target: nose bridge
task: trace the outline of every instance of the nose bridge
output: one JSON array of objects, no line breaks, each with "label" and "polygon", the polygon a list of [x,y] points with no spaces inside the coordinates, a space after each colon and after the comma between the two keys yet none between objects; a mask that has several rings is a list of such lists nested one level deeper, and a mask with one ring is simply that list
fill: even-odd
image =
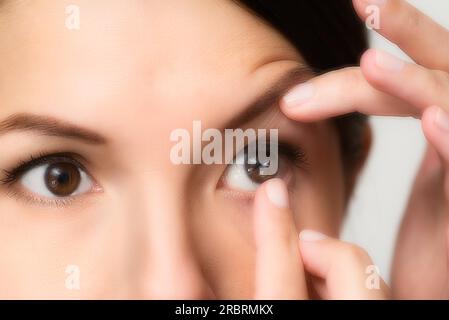
[{"label": "nose bridge", "polygon": [[201,267],[196,257],[192,240],[190,226],[188,222],[188,210],[185,199],[183,196],[184,190],[180,181],[180,176],[176,177],[166,176],[166,173],[158,174],[154,172],[142,182],[137,202],[134,205],[140,222],[141,239],[146,243],[140,248],[145,248],[138,260],[138,267],[137,280],[141,297],[145,298],[172,299],[188,299],[207,298],[211,296],[212,292],[201,271]]}]

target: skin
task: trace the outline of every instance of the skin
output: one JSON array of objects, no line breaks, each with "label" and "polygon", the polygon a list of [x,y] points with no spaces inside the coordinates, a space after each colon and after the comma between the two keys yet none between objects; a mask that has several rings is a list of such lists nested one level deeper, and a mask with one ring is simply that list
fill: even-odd
[{"label": "skin", "polygon": [[[355,111],[371,115],[398,116],[412,116],[421,120],[423,132],[428,140],[429,146],[415,181],[397,240],[396,249],[392,269],[392,290],[393,298],[402,299],[448,299],[448,289],[448,199],[449,125],[449,32],[413,7],[405,1],[395,0],[387,0],[380,7],[381,27],[377,32],[396,44],[412,58],[415,63],[405,62],[376,50],[370,49],[362,57],[360,67],[338,70],[313,79],[309,86],[313,86],[313,95],[308,99],[297,102],[288,93],[281,102],[281,108],[288,117],[301,121],[317,121],[333,116]],[[354,7],[362,19],[366,18],[365,10],[370,1],[354,0]],[[388,61],[389,68],[385,68],[385,64],[378,64],[378,61]],[[289,93],[299,90],[298,86]]]},{"label": "skin", "polygon": [[[0,169],[9,169],[41,152],[75,152],[88,160],[85,165],[96,185],[95,190],[72,198],[69,202],[59,205],[38,198],[18,183],[0,186],[0,298],[224,298],[231,299],[261,297],[284,298],[309,298],[304,267],[299,251],[298,233],[303,229],[315,229],[334,238],[338,236],[347,196],[346,181],[354,177],[343,176],[341,158],[336,131],[328,120],[300,123],[290,120],[274,106],[266,113],[242,125],[243,128],[279,128],[280,139],[302,148],[307,154],[308,170],[291,166],[295,182],[288,184],[288,210],[263,206],[265,185],[258,189],[258,194],[234,189],[222,183],[226,165],[174,165],[169,160],[171,130],[179,128],[192,129],[192,121],[200,119],[204,128],[224,128],[226,123],[288,71],[303,64],[300,54],[277,32],[232,2],[219,0],[159,1],[108,1],[104,0],[50,1],[5,1],[0,8],[0,122],[13,114],[26,113],[51,117],[101,134],[108,141],[102,145],[18,130],[0,134]],[[321,243],[346,247],[344,254],[352,267],[362,271],[372,262],[353,246],[330,238]],[[81,29],[73,32],[64,27],[65,7],[70,4],[79,5],[81,12]],[[80,290],[70,290],[65,287],[67,265],[76,265],[80,271]],[[347,296],[367,295],[360,282],[343,293]],[[303,248],[305,267],[313,265],[305,244]],[[323,297],[337,297],[342,293],[333,286]],[[329,261],[343,258],[330,252],[325,254]],[[340,276],[338,269],[332,273],[331,280]],[[281,194],[287,183],[279,182]],[[315,269],[315,277],[326,277]]]}]

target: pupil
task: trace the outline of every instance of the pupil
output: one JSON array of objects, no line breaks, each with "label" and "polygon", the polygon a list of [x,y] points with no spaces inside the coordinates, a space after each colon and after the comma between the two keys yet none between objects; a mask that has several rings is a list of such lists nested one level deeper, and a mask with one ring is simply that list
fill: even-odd
[{"label": "pupil", "polygon": [[70,178],[69,174],[68,174],[65,172],[59,172],[56,174],[60,174],[59,175],[57,179],[57,182],[60,184],[64,184],[68,182],[69,182]]},{"label": "pupil", "polygon": [[262,163],[257,159],[256,163],[255,164],[251,163],[251,165],[248,160],[248,154],[249,153],[245,152],[245,170],[249,178],[255,182],[256,183],[261,184],[266,181],[274,177],[277,174],[269,175],[263,175],[263,168],[269,168],[270,166],[270,162],[269,160],[264,163]]},{"label": "pupil", "polygon": [[75,192],[79,185],[81,180],[80,173],[78,169],[75,165],[68,163],[56,163],[48,166],[45,173],[45,182],[47,187],[49,191],[58,196],[68,196]]}]

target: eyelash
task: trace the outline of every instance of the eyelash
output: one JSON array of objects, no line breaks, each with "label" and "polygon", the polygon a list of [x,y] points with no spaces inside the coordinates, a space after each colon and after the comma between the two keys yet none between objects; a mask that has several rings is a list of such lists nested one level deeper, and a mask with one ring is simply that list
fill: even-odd
[{"label": "eyelash", "polygon": [[288,158],[297,168],[302,169],[306,171],[308,170],[309,164],[307,156],[305,152],[302,148],[286,143],[282,142],[279,142],[278,147],[279,153],[282,154]]},{"label": "eyelash", "polygon": [[[4,178],[0,178],[0,184],[10,187],[14,185],[22,176],[27,171],[40,165],[51,164],[57,162],[67,162],[72,164],[92,177],[84,165],[78,160],[75,158],[85,159],[76,153],[66,152],[48,152],[30,156],[27,160],[23,160],[15,167],[9,170],[3,170]],[[279,142],[278,146],[279,154],[285,156],[294,165],[298,168],[307,171],[308,167],[308,162],[306,154],[302,148],[283,142]],[[9,188],[8,191],[10,195],[20,197],[31,203],[36,204],[52,205],[58,207],[72,205],[74,198],[68,197],[57,199],[43,199],[21,191],[14,188]]]},{"label": "eyelash", "polygon": [[[40,165],[51,164],[57,162],[62,162],[71,163],[91,177],[92,177],[83,164],[75,158],[83,159],[84,158],[75,153],[67,152],[53,152],[51,153],[42,153],[30,156],[27,160],[20,161],[18,165],[12,169],[7,170],[3,169],[4,178],[0,179],[0,184],[8,187],[12,187],[22,176],[27,171]],[[49,205],[60,207],[67,206],[73,203],[74,198],[68,197],[57,199],[45,199],[26,193],[14,188],[8,188],[9,195],[19,197],[32,204]]]},{"label": "eyelash", "polygon": [[[80,169],[88,173],[88,171],[82,163],[74,158],[80,158],[80,156],[74,153],[66,152],[58,152],[56,153],[41,153],[36,156],[32,155],[29,159],[20,161],[17,166],[10,170],[4,169],[3,172],[5,176],[4,178],[0,179],[0,183],[7,185],[14,183],[28,170],[43,164],[51,164],[60,161],[68,162],[76,166]],[[308,162],[306,154],[303,149],[281,141],[278,145],[279,152],[287,157],[296,167],[303,169],[307,169],[308,165]]]},{"label": "eyelash", "polygon": [[75,153],[63,152],[59,152],[57,153],[41,153],[36,156],[32,155],[29,159],[24,161],[20,161],[18,165],[14,168],[10,170],[3,170],[5,177],[6,178],[0,179],[1,184],[10,184],[14,183],[27,171],[40,165],[46,164],[50,164],[61,161],[70,163],[76,166],[83,171],[87,172],[85,166],[79,161],[75,159],[81,157]]}]

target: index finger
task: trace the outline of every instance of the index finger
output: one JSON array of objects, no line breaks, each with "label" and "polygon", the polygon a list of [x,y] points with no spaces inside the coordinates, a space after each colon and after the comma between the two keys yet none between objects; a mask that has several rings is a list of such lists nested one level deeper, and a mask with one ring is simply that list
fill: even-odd
[{"label": "index finger", "polygon": [[365,21],[378,18],[379,22],[379,28],[374,30],[389,40],[396,44],[416,62],[421,65],[428,68],[449,71],[449,31],[413,6],[406,1],[402,0],[353,0],[354,7],[361,18]]},{"label": "index finger", "polygon": [[255,299],[307,299],[307,289],[305,277],[297,239],[297,234],[294,217],[292,211],[288,208],[288,192],[284,182],[280,179],[275,178],[267,181],[257,190],[254,202],[254,207],[256,255]]},{"label": "index finger", "polygon": [[357,112],[369,115],[388,116],[410,116],[419,117],[421,111],[400,99],[378,90],[372,87],[367,81],[362,73],[361,69],[357,67],[350,67],[337,70],[316,77],[307,83],[293,88],[281,99],[279,103],[281,109],[285,115],[292,119],[300,121],[316,121],[350,113]]}]

